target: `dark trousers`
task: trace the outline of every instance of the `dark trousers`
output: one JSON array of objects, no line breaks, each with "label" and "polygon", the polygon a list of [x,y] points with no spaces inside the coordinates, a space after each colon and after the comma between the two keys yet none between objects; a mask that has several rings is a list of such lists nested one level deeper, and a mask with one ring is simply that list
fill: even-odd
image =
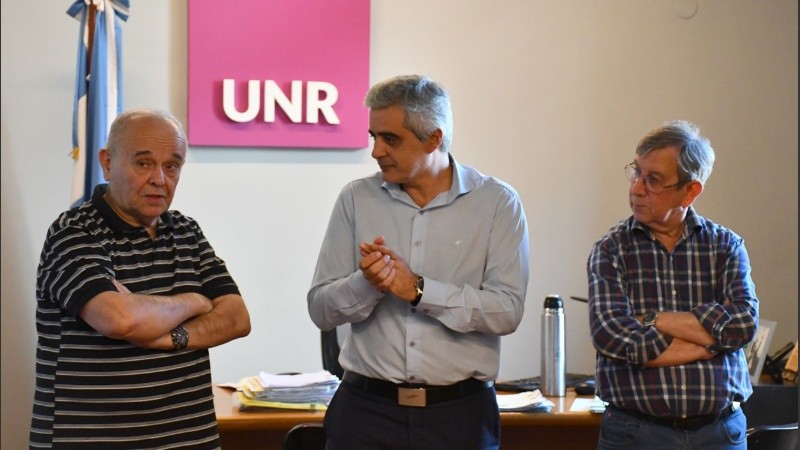
[{"label": "dark trousers", "polygon": [[490,388],[465,398],[435,404],[422,408],[401,406],[385,398],[369,394],[343,382],[337,390],[325,415],[324,426],[327,439],[326,450],[487,450],[499,448],[500,432],[499,412],[494,388]]}]

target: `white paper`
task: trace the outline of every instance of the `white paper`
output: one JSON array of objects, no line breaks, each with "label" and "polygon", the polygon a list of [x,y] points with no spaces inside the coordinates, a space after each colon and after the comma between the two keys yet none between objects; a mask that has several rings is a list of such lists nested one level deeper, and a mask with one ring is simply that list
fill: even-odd
[{"label": "white paper", "polygon": [[338,383],[339,379],[328,371],[324,370],[316,373],[304,373],[293,375],[277,375],[261,372],[259,376],[261,384],[264,388],[287,387],[294,387],[307,386],[317,384],[321,384]]},{"label": "white paper", "polygon": [[531,411],[535,410],[548,411],[555,405],[542,395],[539,389],[532,391],[526,391],[514,394],[498,394],[497,397],[498,406],[500,411]]},{"label": "white paper", "polygon": [[605,409],[605,404],[599,397],[595,396],[594,398],[583,398],[579,397],[575,398],[570,408],[570,411],[587,411],[595,413],[602,413]]}]

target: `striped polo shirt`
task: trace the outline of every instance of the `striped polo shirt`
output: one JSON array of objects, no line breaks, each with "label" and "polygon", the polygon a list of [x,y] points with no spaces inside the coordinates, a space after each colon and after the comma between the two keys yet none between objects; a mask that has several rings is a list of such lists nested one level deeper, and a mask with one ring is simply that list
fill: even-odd
[{"label": "striped polo shirt", "polygon": [[162,213],[154,240],[143,227],[134,227],[121,220],[102,198],[108,185],[100,185],[95,191],[91,200],[60,215],[48,230],[38,269],[36,290],[37,302],[36,323],[38,335],[36,358],[36,386],[30,438],[31,448],[127,449],[158,448],[219,449],[219,440],[212,395],[209,354],[207,350],[163,351],[140,348],[125,341],[105,337],[78,317],[78,313],[89,300],[101,292],[116,290],[111,280],[115,278],[134,293],[166,296],[196,291],[211,299],[239,292],[223,261],[218,258],[196,222],[176,211]]}]

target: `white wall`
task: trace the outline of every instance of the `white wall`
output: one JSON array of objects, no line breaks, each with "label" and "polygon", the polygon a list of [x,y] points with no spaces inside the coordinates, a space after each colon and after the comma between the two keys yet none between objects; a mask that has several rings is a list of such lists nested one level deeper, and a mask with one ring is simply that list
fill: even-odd
[{"label": "white wall", "polygon": [[[455,119],[454,157],[513,184],[521,194],[529,220],[532,242],[531,278],[526,314],[519,331],[503,339],[501,378],[539,374],[540,304],[547,293],[586,296],[585,262],[592,242],[629,213],[622,167],[632,159],[634,146],[642,134],[668,119],[683,118],[698,122],[717,150],[717,167],[697,205],[700,212],[742,234],[750,251],[763,317],[779,322],[772,349],[797,339],[797,120],[797,1],[701,0],[692,19],[678,17],[694,8],[694,0],[646,2],[638,0],[520,0],[497,2],[470,0],[373,1],[370,76],[373,82],[401,73],[421,73],[445,83],[452,95]],[[305,298],[332,203],[345,182],[376,170],[368,151],[192,148],[173,207],[199,220],[217,251],[228,263],[251,309],[252,335],[212,350],[213,380],[234,381],[261,371],[312,371],[321,369],[318,332],[307,317]],[[26,2],[2,2],[2,137],[2,449],[25,448],[33,390],[35,335],[35,272],[46,228],[67,205],[71,180],[71,118],[78,23],[64,13],[71,1],[33,0]],[[186,1],[133,0],[129,21],[123,25],[124,105],[167,108],[186,119]],[[585,304],[567,300],[568,371],[593,372],[593,360]]]}]

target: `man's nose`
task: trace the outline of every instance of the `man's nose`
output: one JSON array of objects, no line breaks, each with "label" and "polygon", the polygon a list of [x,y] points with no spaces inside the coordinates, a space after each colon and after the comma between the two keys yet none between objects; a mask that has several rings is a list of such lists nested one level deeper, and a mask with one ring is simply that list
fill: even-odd
[{"label": "man's nose", "polygon": [[630,192],[638,196],[645,195],[647,192],[643,177],[640,176],[634,180],[631,184],[630,188]]},{"label": "man's nose", "polygon": [[374,159],[377,159],[386,155],[387,154],[385,150],[384,145],[380,143],[380,141],[376,139],[373,144],[371,155]]},{"label": "man's nose", "polygon": [[152,184],[160,186],[165,183],[165,178],[164,169],[160,166],[155,166],[153,170],[150,173],[150,178],[149,180]]}]

